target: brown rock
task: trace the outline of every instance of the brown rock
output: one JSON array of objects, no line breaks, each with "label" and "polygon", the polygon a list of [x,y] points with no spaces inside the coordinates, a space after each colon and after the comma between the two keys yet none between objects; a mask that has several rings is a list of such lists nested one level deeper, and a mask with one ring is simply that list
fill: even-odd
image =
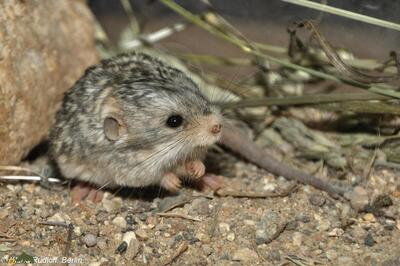
[{"label": "brown rock", "polygon": [[15,164],[22,158],[37,144],[46,137],[54,116],[57,105],[62,98],[63,92],[69,88],[83,73],[86,67],[98,61],[98,56],[95,50],[93,20],[91,13],[82,1],[67,1],[33,0],[27,1],[9,0],[0,2],[0,160],[0,164]]}]

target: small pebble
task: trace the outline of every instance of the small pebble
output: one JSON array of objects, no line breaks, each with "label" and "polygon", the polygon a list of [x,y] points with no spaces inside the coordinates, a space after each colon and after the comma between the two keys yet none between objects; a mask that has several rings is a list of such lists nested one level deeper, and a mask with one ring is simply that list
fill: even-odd
[{"label": "small pebble", "polygon": [[127,225],[127,223],[125,219],[121,216],[118,216],[114,218],[112,222],[115,225],[121,228],[125,228]]},{"label": "small pebble", "polygon": [[97,237],[95,235],[91,234],[86,234],[83,238],[83,240],[84,244],[88,247],[92,247],[96,246],[97,242]]},{"label": "small pebble", "polygon": [[373,208],[378,209],[391,206],[393,203],[393,202],[390,196],[386,194],[379,194],[374,200],[372,204]]},{"label": "small pebble", "polygon": [[301,214],[297,216],[296,215],[295,220],[303,223],[309,223],[311,221],[310,217],[305,214]]},{"label": "small pebble", "polygon": [[127,215],[125,218],[126,221],[128,225],[132,225],[135,224],[135,221],[132,215]]},{"label": "small pebble", "polygon": [[146,222],[147,217],[148,217],[146,213],[140,213],[138,216],[139,219],[144,222],[145,220]]},{"label": "small pebble", "polygon": [[123,238],[122,240],[129,244],[130,243],[132,239],[136,239],[136,236],[135,232],[131,231],[127,231],[129,232],[124,233]]},{"label": "small pebble", "polygon": [[363,228],[359,226],[355,226],[351,232],[351,235],[356,239],[363,239],[366,233],[365,229],[363,229]]},{"label": "small pebble", "polygon": [[229,232],[231,233],[228,233],[226,239],[229,241],[234,241],[235,239],[235,234],[233,232]]},{"label": "small pebble", "polygon": [[31,244],[31,242],[27,240],[22,240],[24,241],[19,242],[20,245],[24,247],[29,247]]},{"label": "small pebble", "polygon": [[230,230],[230,225],[226,223],[219,223],[218,225],[219,231],[222,235],[226,235]]},{"label": "small pebble", "polygon": [[253,250],[248,248],[243,248],[238,250],[233,254],[232,259],[234,261],[238,261],[242,262],[253,263],[256,261],[258,261],[258,257],[257,253]]},{"label": "small pebble", "polygon": [[245,219],[244,222],[244,224],[250,226],[254,226],[256,224],[255,221],[247,219]]},{"label": "small pebble", "polygon": [[50,213],[48,209],[47,209],[42,208],[38,209],[39,214],[41,218],[46,219],[50,216]]},{"label": "small pebble", "polygon": [[260,245],[264,243],[268,243],[272,241],[274,237],[277,233],[279,229],[279,218],[276,212],[275,212],[271,210],[267,210],[258,223],[255,235],[257,245]]},{"label": "small pebble", "polygon": [[344,234],[344,230],[341,228],[335,228],[327,234],[329,235],[327,236],[334,237],[338,237]]},{"label": "small pebble", "polygon": [[375,216],[371,213],[368,213],[363,216],[363,220],[367,221],[368,222],[372,222],[370,223],[375,222],[376,222],[376,220]]},{"label": "small pebble", "polygon": [[100,223],[101,223],[107,220],[109,215],[106,211],[102,210],[100,210],[96,215],[96,221]]},{"label": "small pebble", "polygon": [[336,251],[332,249],[331,249],[327,251],[326,250],[326,255],[329,260],[332,261],[338,258],[338,255],[337,251]]},{"label": "small pebble", "polygon": [[9,214],[9,208],[1,208],[0,211],[0,220],[2,220],[6,218]]},{"label": "small pebble", "polygon": [[206,244],[202,246],[202,251],[203,249],[204,254],[208,256],[212,254],[214,250],[212,249],[214,248],[209,247],[211,246]]},{"label": "small pebble", "polygon": [[293,244],[294,245],[300,247],[302,245],[303,239],[303,234],[299,232],[294,232],[292,236],[293,242],[292,240]]},{"label": "small pebble", "polygon": [[139,251],[140,246],[140,242],[135,238],[132,238],[129,243],[126,252],[126,256],[129,260],[133,260],[137,255]]},{"label": "small pebble", "polygon": [[128,245],[124,240],[123,242],[119,244],[115,252],[117,254],[121,254],[125,252],[128,246]]},{"label": "small pebble", "polygon": [[69,216],[67,214],[63,213],[57,213],[47,219],[47,221],[52,222],[56,222],[63,223],[67,221],[70,221],[71,220]]},{"label": "small pebble", "polygon": [[272,260],[270,261],[274,261],[276,262],[281,260],[281,256],[280,252],[281,253],[279,249],[272,249],[268,254],[268,259]]},{"label": "small pebble", "polygon": [[289,230],[293,231],[297,229],[298,227],[298,222],[295,220],[291,220],[293,221],[288,222],[286,226],[285,230]]},{"label": "small pebble", "polygon": [[315,193],[313,194],[309,197],[309,201],[312,205],[320,207],[324,205],[326,201],[326,199],[322,196],[318,194]]},{"label": "small pebble", "polygon": [[99,261],[92,262],[87,265],[91,266],[97,266],[108,265],[105,263],[109,261],[105,258],[101,258],[103,259],[99,259],[101,260]]},{"label": "small pebble", "polygon": [[107,242],[105,240],[101,239],[99,240],[98,241],[97,245],[101,250],[105,250],[108,246],[107,247]]},{"label": "small pebble", "polygon": [[38,199],[35,201],[35,205],[39,206],[43,206],[45,202],[44,201],[43,199]]},{"label": "small pebble", "polygon": [[13,185],[9,184],[5,187],[8,187],[6,188],[15,193],[21,192],[20,191],[22,190],[22,186],[18,184],[19,185]]},{"label": "small pebble", "polygon": [[354,262],[353,258],[349,257],[345,257],[339,256],[338,261],[338,265],[348,266],[353,265],[355,265],[355,260]]},{"label": "small pebble", "polygon": [[107,212],[114,212],[120,210],[122,206],[122,199],[118,197],[116,197],[110,200],[105,197],[103,197],[102,204],[104,208]]},{"label": "small pebble", "polygon": [[355,209],[355,210],[360,211],[364,210],[367,205],[368,205],[369,201],[368,192],[363,188],[359,186],[356,186],[349,196],[351,206]]},{"label": "small pebble", "polygon": [[80,236],[82,234],[81,227],[79,226],[74,226],[74,231],[75,235]]},{"label": "small pebble", "polygon": [[273,183],[268,183],[263,186],[263,190],[267,191],[272,192],[276,191],[277,187],[277,184]]},{"label": "small pebble", "polygon": [[203,197],[201,197],[193,200],[193,201],[188,212],[189,215],[207,215],[210,213],[209,200]]},{"label": "small pebble", "polygon": [[140,239],[144,241],[148,239],[148,235],[146,231],[143,229],[139,229],[137,230],[136,231],[136,236]]},{"label": "small pebble", "polygon": [[384,266],[399,266],[400,264],[400,257],[396,258],[393,258],[383,261],[381,265]]},{"label": "small pebble", "polygon": [[374,239],[370,233],[367,233],[367,234],[364,239],[364,243],[366,246],[370,246],[371,247],[375,245],[375,243],[376,243]]},{"label": "small pebble", "polygon": [[331,226],[331,222],[330,221],[326,219],[323,219],[319,221],[319,224],[318,229],[321,231],[327,231],[329,230]]}]

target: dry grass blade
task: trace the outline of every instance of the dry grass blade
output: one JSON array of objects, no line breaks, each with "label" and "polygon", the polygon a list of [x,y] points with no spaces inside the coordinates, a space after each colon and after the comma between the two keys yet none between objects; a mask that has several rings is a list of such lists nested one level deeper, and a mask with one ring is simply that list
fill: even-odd
[{"label": "dry grass blade", "polygon": [[58,183],[62,181],[56,178],[48,178],[37,173],[28,168],[17,166],[7,165],[5,166],[0,166],[0,172],[24,172],[28,174],[24,175],[0,175],[0,180],[6,180],[27,181],[47,181],[53,183]]},{"label": "dry grass blade", "polygon": [[134,34],[138,34],[140,32],[140,28],[139,23],[136,18],[135,13],[129,0],[120,0],[120,2],[129,20],[129,25],[131,29],[131,30]]},{"label": "dry grass blade", "polygon": [[379,95],[367,92],[361,93],[345,93],[317,94],[298,96],[285,96],[284,98],[280,97],[273,97],[257,99],[246,99],[236,102],[224,103],[220,103],[223,109],[249,107],[268,106],[277,105],[281,106],[288,105],[294,105],[315,104],[335,102],[359,101],[382,100],[387,100],[392,98],[383,95]]},{"label": "dry grass blade", "polygon": [[[381,75],[379,76],[375,76],[365,73],[361,72],[355,68],[352,67],[346,64],[335,51],[328,42],[319,31],[313,23],[309,21],[305,21],[297,24],[297,27],[304,27],[308,29],[318,41],[321,47],[332,64],[337,70],[347,78],[366,84],[379,83],[383,83],[392,81],[400,78],[400,64],[398,61],[397,56],[393,51],[391,54],[397,68],[397,74],[388,76]],[[295,33],[295,29],[291,29],[292,33]]]},{"label": "dry grass blade", "polygon": [[125,49],[134,49],[141,46],[145,44],[153,44],[172,35],[173,34],[181,31],[187,28],[187,25],[183,23],[177,23],[173,25],[172,26],[163,28],[149,34],[143,35],[139,35],[138,38],[125,42],[122,43],[122,47]]},{"label": "dry grass blade", "polygon": [[184,241],[180,243],[180,244],[177,248],[173,255],[163,263],[161,264],[164,266],[171,264],[174,260],[175,260],[188,249],[188,244]]},{"label": "dry grass blade", "polygon": [[228,147],[233,151],[241,154],[245,158],[251,162],[274,174],[283,176],[288,179],[297,181],[304,184],[310,185],[318,189],[325,191],[334,198],[338,198],[338,196],[343,196],[346,192],[352,189],[349,187],[343,188],[335,186],[321,179],[315,177],[300,170],[288,166],[274,159],[262,149],[256,145],[238,129],[232,128],[228,129],[224,128],[220,143]]},{"label": "dry grass blade", "polygon": [[185,219],[198,222],[201,222],[202,220],[197,218],[182,214],[176,213],[157,213],[156,215],[161,217],[165,217],[178,218]]},{"label": "dry grass blade", "polygon": [[377,102],[355,101],[346,101],[342,102],[329,103],[317,106],[321,109],[328,111],[349,112],[358,113],[371,114],[400,115],[400,109],[395,105],[388,104],[381,102]]},{"label": "dry grass blade", "polygon": [[368,16],[357,13],[342,9],[333,7],[325,4],[322,4],[311,1],[305,0],[280,0],[282,1],[306,7],[311,9],[315,9],[320,11],[329,13],[348,18],[360,21],[374,25],[383,27],[395,30],[400,31],[400,24],[395,23],[388,21],[383,20]]},{"label": "dry grass blade", "polygon": [[213,34],[232,44],[237,46],[245,52],[281,65],[288,68],[296,70],[300,70],[308,73],[312,75],[323,79],[336,81],[345,83],[354,86],[365,89],[371,92],[391,97],[400,99],[400,92],[395,91],[393,87],[386,85],[375,85],[371,86],[352,80],[348,80],[326,73],[310,68],[301,66],[282,59],[279,59],[261,52],[257,49],[252,49],[254,45],[250,46],[239,38],[233,38],[229,35],[225,34],[202,20],[200,17],[193,14],[171,0],[160,0],[163,4],[170,8],[180,15],[196,25]]},{"label": "dry grass blade", "polygon": [[264,191],[260,192],[252,191],[244,191],[234,190],[230,188],[222,188],[216,191],[215,193],[219,196],[224,197],[228,196],[237,197],[260,198],[268,198],[281,197],[285,197],[291,194],[297,190],[298,186],[297,185],[293,185],[286,190],[281,192],[275,193],[277,192],[270,192]]}]

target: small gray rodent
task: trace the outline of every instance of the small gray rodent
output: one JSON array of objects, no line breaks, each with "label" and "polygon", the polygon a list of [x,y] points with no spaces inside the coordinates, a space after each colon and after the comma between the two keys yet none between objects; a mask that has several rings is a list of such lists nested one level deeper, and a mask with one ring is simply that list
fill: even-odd
[{"label": "small gray rodent", "polygon": [[203,175],[205,169],[202,161],[208,147],[218,141],[221,135],[222,117],[218,109],[207,100],[193,81],[182,72],[148,55],[140,53],[127,53],[102,61],[98,64],[87,69],[85,73],[65,95],[61,106],[56,115],[56,121],[50,133],[50,155],[65,178],[82,180],[100,186],[117,186],[140,187],[157,184],[169,190],[176,190],[181,186],[179,177],[186,176],[197,178]]}]

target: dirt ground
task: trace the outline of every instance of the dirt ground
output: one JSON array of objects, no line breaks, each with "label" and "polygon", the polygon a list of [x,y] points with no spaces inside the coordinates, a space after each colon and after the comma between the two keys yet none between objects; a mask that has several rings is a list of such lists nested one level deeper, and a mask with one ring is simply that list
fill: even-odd
[{"label": "dirt ground", "polygon": [[[31,255],[44,262],[58,262],[65,256],[69,258],[72,265],[163,265],[170,263],[174,265],[384,265],[400,265],[400,193],[395,188],[397,176],[387,169],[375,169],[369,178],[367,190],[369,195],[379,195],[391,204],[383,204],[379,211],[356,213],[345,200],[336,200],[309,186],[299,185],[297,190],[284,197],[249,198],[215,196],[211,191],[187,187],[174,194],[161,193],[158,188],[138,191],[130,190],[106,193],[102,202],[97,204],[87,201],[75,206],[71,204],[68,186],[52,186],[51,190],[42,187],[38,184],[0,184],[0,256],[2,263],[11,262],[13,258],[29,259]],[[212,151],[207,161],[210,170],[223,176],[226,187],[236,190],[259,192],[273,192],[285,190],[293,184],[280,177],[275,177],[256,167],[240,160],[231,154]],[[67,224],[74,225],[69,239]],[[48,261],[56,256],[59,261]],[[360,185],[366,184],[366,179]]]}]

